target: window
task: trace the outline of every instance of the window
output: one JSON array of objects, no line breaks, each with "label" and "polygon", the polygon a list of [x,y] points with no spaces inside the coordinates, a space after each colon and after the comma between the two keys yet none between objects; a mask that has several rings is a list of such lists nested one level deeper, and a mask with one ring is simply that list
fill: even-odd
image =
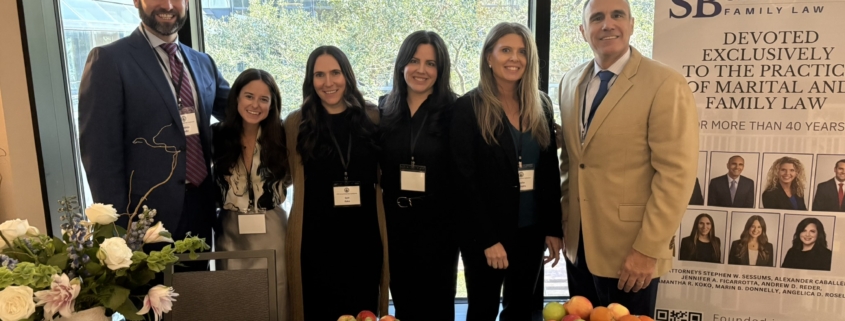
[{"label": "window", "polygon": [[[60,15],[64,49],[64,55],[66,67],[67,87],[71,104],[71,113],[70,118],[73,124],[73,135],[78,135],[78,91],[82,75],[89,52],[94,47],[105,45],[128,35],[139,26],[140,22],[137,9],[133,6],[133,0],[61,0]],[[77,158],[79,173],[78,179],[81,182],[83,193],[79,198],[83,207],[93,202],[88,189],[87,181],[81,159]],[[74,150],[78,150],[78,146],[74,146]]]},{"label": "window", "polygon": [[499,21],[514,21],[528,23],[528,1],[497,0],[484,0],[468,6],[466,1],[386,1],[357,0],[343,1],[311,1],[251,2],[245,13],[233,9],[222,13],[219,8],[206,8],[204,4],[220,1],[202,0],[205,49],[214,59],[226,79],[232,81],[246,68],[262,68],[274,75],[282,92],[284,114],[297,108],[301,100],[301,89],[307,57],[311,51],[321,45],[335,45],[344,51],[350,59],[359,82],[359,88],[368,100],[375,101],[391,89],[393,61],[403,39],[413,31],[423,29],[436,31],[448,44],[453,66],[452,84],[455,91],[462,94],[477,86],[480,51],[480,47],[489,28]]}]

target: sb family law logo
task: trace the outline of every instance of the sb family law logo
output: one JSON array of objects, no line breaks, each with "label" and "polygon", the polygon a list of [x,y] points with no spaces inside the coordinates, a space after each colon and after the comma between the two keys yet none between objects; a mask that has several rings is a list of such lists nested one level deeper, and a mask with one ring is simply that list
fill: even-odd
[{"label": "sb family law logo", "polygon": [[669,11],[669,15],[671,19],[698,18],[709,18],[722,15],[729,16],[765,15],[784,14],[820,14],[824,12],[824,5],[801,5],[798,3],[792,6],[772,6],[772,1],[760,0],[671,0],[673,4]]}]

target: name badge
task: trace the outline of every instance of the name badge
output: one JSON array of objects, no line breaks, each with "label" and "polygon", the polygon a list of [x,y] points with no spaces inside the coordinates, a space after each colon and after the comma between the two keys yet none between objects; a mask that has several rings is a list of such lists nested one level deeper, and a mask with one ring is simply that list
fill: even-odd
[{"label": "name badge", "polygon": [[425,192],[425,175],[426,167],[406,164],[400,164],[400,186],[401,190],[406,191]]},{"label": "name badge", "polygon": [[353,182],[349,181],[347,182],[339,182],[335,183],[333,188],[334,200],[334,207],[355,206],[361,206],[360,189],[360,184],[357,182]]},{"label": "name badge", "polygon": [[534,166],[531,164],[527,164],[522,167],[518,169],[518,173],[520,186],[520,191],[534,191]]},{"label": "name badge", "polygon": [[244,215],[238,215],[238,220],[239,234],[262,234],[266,233],[266,223],[264,214],[248,214]]},{"label": "name badge", "polygon": [[181,115],[182,122],[184,130],[185,135],[188,136],[200,134],[199,133],[198,125],[196,117],[196,113],[187,113]]}]

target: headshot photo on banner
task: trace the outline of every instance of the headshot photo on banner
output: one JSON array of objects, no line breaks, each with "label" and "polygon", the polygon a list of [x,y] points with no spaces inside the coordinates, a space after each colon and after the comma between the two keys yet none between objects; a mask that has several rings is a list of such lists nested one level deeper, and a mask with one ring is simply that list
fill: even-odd
[{"label": "headshot photo on banner", "polygon": [[653,58],[682,73],[694,95],[698,113],[700,157],[697,183],[677,233],[672,270],[660,279],[654,320],[757,320],[802,321],[842,320],[845,309],[845,260],[841,238],[845,213],[845,81],[845,41],[840,32],[845,29],[845,2],[820,0],[677,0],[655,2]]}]

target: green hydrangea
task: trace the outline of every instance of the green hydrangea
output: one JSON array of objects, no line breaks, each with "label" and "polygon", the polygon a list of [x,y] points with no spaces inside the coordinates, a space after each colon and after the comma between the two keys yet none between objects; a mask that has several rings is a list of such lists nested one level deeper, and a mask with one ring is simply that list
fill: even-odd
[{"label": "green hydrangea", "polygon": [[184,239],[175,242],[175,253],[181,253],[190,252],[190,259],[196,259],[199,255],[195,253],[197,252],[205,251],[210,249],[210,246],[206,243],[204,238],[200,238],[196,236],[191,236]]},{"label": "green hydrangea", "polygon": [[13,271],[13,282],[15,285],[28,286],[34,289],[44,289],[49,287],[52,282],[52,276],[56,274],[61,274],[62,272],[59,268],[49,265],[38,265],[28,262],[20,262]]},{"label": "green hydrangea", "polygon": [[149,269],[157,273],[161,272],[165,269],[167,265],[175,263],[179,260],[178,259],[173,252],[172,247],[168,245],[161,250],[163,251],[152,251],[147,259],[147,265]]},{"label": "green hydrangea", "polygon": [[14,280],[14,275],[12,271],[6,268],[0,268],[0,289],[2,289],[7,287],[13,284]]}]

